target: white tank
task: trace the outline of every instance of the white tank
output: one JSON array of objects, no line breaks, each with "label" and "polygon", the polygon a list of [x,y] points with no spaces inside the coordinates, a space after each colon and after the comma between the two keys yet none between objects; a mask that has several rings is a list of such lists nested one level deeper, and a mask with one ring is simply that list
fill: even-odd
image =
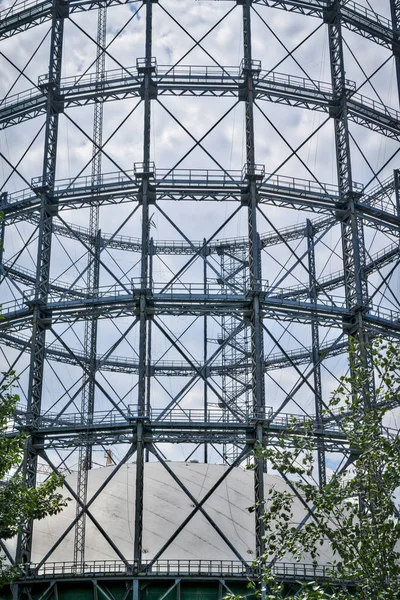
[{"label": "white tank", "polygon": [[[143,559],[152,559],[194,508],[193,502],[179,486],[160,463],[146,463],[145,468],[143,531]],[[254,504],[253,485],[253,471],[235,467],[205,503],[204,508],[243,558],[250,562],[255,558],[254,515],[247,509]],[[131,463],[121,467],[90,507],[90,511],[104,529],[112,541],[129,561],[133,559],[135,504],[135,487],[136,465]],[[202,514],[198,511],[183,530],[163,553],[159,559],[192,559],[239,560],[236,555]],[[197,501],[201,500],[228,468],[224,465],[170,462],[169,466],[188,489]],[[71,502],[60,514],[35,522],[32,562],[39,563],[75,518],[75,501]],[[88,516],[87,520],[85,557],[86,561],[119,559],[116,552]],[[48,562],[73,561],[74,527],[48,558]],[[88,501],[111,473],[116,467],[105,467],[91,470],[89,474]],[[280,477],[266,474],[264,478],[266,493],[271,486],[281,491],[290,489]],[[294,523],[299,523],[306,514],[300,500],[294,499]],[[328,547],[322,549],[320,564],[326,564],[332,558]],[[71,475],[67,479],[71,486],[76,487],[75,476]],[[304,562],[311,562],[309,557],[304,557]]]}]

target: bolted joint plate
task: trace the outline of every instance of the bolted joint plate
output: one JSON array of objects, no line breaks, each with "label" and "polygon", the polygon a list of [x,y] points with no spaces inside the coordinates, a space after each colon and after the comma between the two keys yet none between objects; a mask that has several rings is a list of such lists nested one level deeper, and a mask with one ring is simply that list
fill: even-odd
[{"label": "bolted joint plate", "polygon": [[[153,186],[149,185],[147,189],[147,203],[150,205],[154,205],[156,202],[156,190],[155,186]],[[138,191],[137,198],[139,205],[143,204],[143,185],[141,185]]]},{"label": "bolted joint plate", "polygon": [[334,25],[338,20],[338,12],[335,6],[331,5],[326,7],[323,11],[323,22],[326,24],[330,25]]},{"label": "bolted joint plate", "polygon": [[59,209],[58,201],[51,201],[47,204],[46,209],[47,214],[53,217],[58,215]]},{"label": "bolted joint plate", "polygon": [[[250,191],[250,184],[248,187],[244,188],[241,189],[241,200],[240,202],[242,207],[247,207],[251,205],[253,199],[253,195]],[[256,204],[258,204],[260,199],[260,196],[258,192],[256,192],[255,197]]]},{"label": "bolted joint plate", "polygon": [[59,19],[63,19],[68,17],[69,15],[69,3],[65,0],[54,0],[53,3],[52,10],[51,8],[52,15]]},{"label": "bolted joint plate", "polygon": [[64,112],[64,98],[60,96],[53,96],[52,100],[51,101],[51,109],[54,115],[55,114],[60,114]]},{"label": "bolted joint plate", "polygon": [[[149,96],[148,96],[150,100],[153,100],[157,98],[158,91],[157,88],[157,84],[154,80],[150,78],[149,84],[149,88],[148,90]],[[143,81],[140,86],[139,91],[140,96],[143,101],[145,98],[145,82]]]},{"label": "bolted joint plate", "polygon": [[368,311],[368,307],[362,306],[357,306],[353,308],[351,315],[343,317],[343,331],[350,335],[354,335],[362,328],[363,324],[363,315]]},{"label": "bolted joint plate", "polygon": [[329,116],[334,119],[340,119],[342,116],[343,112],[345,108],[345,103],[343,98],[329,106]]},{"label": "bolted joint plate", "polygon": [[49,316],[43,316],[37,319],[37,321],[38,325],[43,329],[50,329],[52,326],[52,318]]}]

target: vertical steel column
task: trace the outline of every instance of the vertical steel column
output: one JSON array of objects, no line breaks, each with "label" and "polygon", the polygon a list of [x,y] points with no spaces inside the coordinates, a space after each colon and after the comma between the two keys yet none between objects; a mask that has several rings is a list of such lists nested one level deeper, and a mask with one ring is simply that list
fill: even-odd
[{"label": "vertical steel column", "polygon": [[357,215],[357,195],[353,189],[349,132],[348,125],[345,68],[344,64],[340,0],[333,0],[325,11],[324,20],[328,24],[331,73],[334,103],[331,114],[334,119],[337,167],[340,202],[343,214],[341,218],[342,234],[342,245],[344,268],[346,301],[347,307],[352,313],[350,322],[345,324],[350,338],[356,342],[357,357],[353,357],[351,368],[352,372],[358,367],[366,369],[369,375],[365,390],[365,403],[369,403],[374,395],[373,366],[371,353],[368,348],[368,337],[364,325],[363,314],[368,305],[368,288],[365,267],[365,252],[363,222]]},{"label": "vertical steel column", "polygon": [[[243,73],[245,80],[244,94],[245,110],[246,144],[246,175],[248,186],[247,202],[248,208],[249,264],[249,291],[252,297],[250,322],[251,334],[252,391],[253,409],[256,414],[263,417],[265,410],[264,359],[262,317],[260,308],[261,272],[261,254],[260,241],[257,229],[257,211],[258,195],[256,183],[254,124],[254,85],[252,65],[251,14],[251,6],[252,0],[239,0],[243,7],[243,38],[244,44]],[[255,456],[255,488],[256,552],[258,558],[264,554],[264,529],[262,516],[264,509],[264,459]],[[260,422],[256,427],[256,440],[260,445],[263,441],[263,429]]]},{"label": "vertical steel column", "polygon": [[[148,319],[147,330],[147,348],[146,381],[146,406],[145,413],[150,419],[151,411],[151,378],[154,373],[152,362],[152,322],[151,315]],[[153,258],[156,252],[153,238],[151,237],[149,241],[149,289],[153,290]],[[148,448],[145,449],[145,462],[149,462],[150,457],[150,453]],[[149,237],[150,235],[150,230],[152,222],[150,216],[149,221]]]},{"label": "vertical steel column", "polygon": [[[81,416],[83,421],[89,424],[92,420],[94,409],[95,383],[95,375],[97,367],[97,320],[94,316],[85,322],[85,336],[84,340],[85,354],[90,375],[83,374],[84,384],[82,391]],[[88,292],[93,298],[98,294],[101,239],[101,230],[95,232],[92,228],[92,224],[98,224],[98,213],[90,223],[90,244],[94,254],[89,256],[88,279]],[[92,468],[92,445],[83,443],[79,448],[78,459],[77,490],[77,495],[85,505],[87,501],[88,471]],[[82,571],[84,567],[86,512],[76,522],[75,530],[74,551],[74,562]],[[78,516],[82,508],[77,502],[76,515]]]},{"label": "vertical steel column", "polygon": [[400,104],[400,0],[390,0],[391,17],[392,21],[393,36],[393,40],[392,49],[395,60],[396,72],[397,79],[398,99]]},{"label": "vertical steel column", "polygon": [[[57,205],[54,200],[54,188],[56,167],[59,114],[63,109],[60,91],[64,22],[64,18],[68,16],[68,4],[63,0],[53,0],[50,48],[50,58],[47,88],[47,106],[42,181],[40,189],[41,201],[37,253],[35,298],[32,303],[33,309],[33,317],[27,411],[32,433],[26,444],[24,464],[24,474],[25,482],[28,487],[36,487],[37,463],[37,452],[35,446],[38,440],[34,433],[38,428],[41,409],[45,348],[46,329],[51,325],[51,316],[46,310],[48,300],[53,217],[57,212]],[[30,562],[33,532],[32,521],[23,523],[18,539],[17,550],[17,559],[25,563]]]},{"label": "vertical steel column", "polygon": [[[153,95],[151,74],[153,69],[152,62],[152,0],[145,0],[146,12],[145,57],[143,71],[143,80],[141,92],[144,108],[143,161],[142,186],[141,192],[142,214],[141,263],[141,280],[139,304],[139,364],[138,387],[138,405],[139,415],[144,416],[146,407],[146,388],[149,383],[146,378],[147,366],[147,356],[148,348],[147,343],[148,329],[147,302],[149,291],[149,205],[151,199],[150,186],[150,144],[151,122],[151,100]],[[134,545],[134,555],[135,567],[139,569],[142,556],[143,495],[144,489],[144,452],[143,429],[142,423],[138,421],[137,432],[136,476],[135,528]]]},{"label": "vertical steel column", "polygon": [[[90,422],[94,411],[95,381],[97,364],[97,317],[90,317],[85,322],[84,345],[85,355],[88,361],[89,378],[85,372],[83,376],[84,383],[82,391],[81,412],[82,418]],[[96,296],[99,288],[99,275],[101,238],[99,230],[99,209],[97,205],[91,204],[89,211],[89,242],[92,252],[88,252],[87,283],[87,290],[90,296]],[[103,121],[103,101],[94,103],[93,141],[92,158],[92,185],[95,186],[101,183],[102,161],[102,154],[99,150],[102,145]],[[105,72],[105,54],[103,50],[106,44],[107,6],[99,6],[98,12],[96,58],[96,82],[101,83]],[[78,458],[77,495],[85,505],[87,501],[88,471],[92,468],[92,448],[90,444],[80,446]],[[74,552],[74,561],[82,570],[84,565],[85,551],[85,540],[86,512],[77,521],[75,529]],[[76,509],[77,517],[80,512],[81,508],[78,502]]]},{"label": "vertical steel column", "polygon": [[[206,237],[203,240],[203,255],[204,259],[203,264],[203,287],[204,295],[208,294],[207,293],[207,263],[206,258],[208,254],[208,248],[206,245]],[[205,314],[203,318],[203,364],[206,365],[207,359],[207,347],[208,327],[208,323],[207,314]],[[207,369],[204,375],[205,378],[203,383],[204,405],[204,419],[206,423],[208,419],[208,394],[207,373]],[[206,442],[204,445],[204,463],[208,463],[208,445]]]},{"label": "vertical steel column", "polygon": [[395,169],[393,174],[394,178],[394,184],[395,196],[396,204],[397,214],[400,218],[400,171],[399,169]]},{"label": "vertical steel column", "polygon": [[[224,417],[229,418],[230,412],[228,407],[232,407],[239,414],[249,414],[249,403],[250,369],[248,368],[250,343],[249,342],[248,327],[244,327],[240,332],[234,334],[239,324],[237,316],[229,314],[222,317],[222,342],[229,338],[229,342],[224,345],[222,352],[222,363],[223,367],[222,378],[222,384],[224,399],[227,405],[224,409]],[[219,247],[221,274],[222,278],[221,285],[228,294],[232,286],[245,291],[247,286],[248,278],[248,251],[240,243],[236,246]],[[243,444],[239,439],[237,443],[224,442],[222,454],[225,462],[230,465],[237,459],[243,449]]]},{"label": "vertical steel column", "polygon": [[[320,344],[318,320],[318,315],[316,311],[312,316],[312,323],[311,327],[312,337],[312,355],[314,383],[315,409],[317,427],[321,429],[323,426],[322,414],[323,410],[322,399],[322,385],[319,348]],[[317,291],[316,278],[315,248],[314,241],[314,229],[311,221],[307,218],[306,231],[308,254],[309,282],[309,295],[311,303],[316,305],[318,297]],[[322,437],[319,443],[317,454],[318,474],[320,487],[326,485],[326,471],[324,441]]]},{"label": "vertical steel column", "polygon": [[3,263],[4,257],[4,250],[5,228],[6,226],[4,216],[2,216],[1,207],[7,203],[7,198],[8,196],[6,192],[2,192],[0,195],[0,284],[4,279],[6,277]]},{"label": "vertical steel column", "polygon": [[4,249],[5,229],[5,220],[0,215],[0,273],[3,272],[3,263]]}]

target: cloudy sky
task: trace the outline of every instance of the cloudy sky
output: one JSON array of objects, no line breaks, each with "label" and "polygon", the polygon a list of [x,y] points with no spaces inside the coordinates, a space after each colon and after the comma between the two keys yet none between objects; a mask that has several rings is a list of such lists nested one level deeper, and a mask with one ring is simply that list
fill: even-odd
[{"label": "cloudy sky", "polygon": [[[221,169],[240,172],[245,162],[244,105],[233,98],[162,96],[152,103],[151,132],[151,158],[158,169]],[[242,8],[229,1],[162,0],[153,6],[153,51],[160,73],[166,65],[237,68],[243,56]],[[266,172],[336,185],[333,123],[325,113],[259,101],[255,108],[256,162],[265,166]],[[253,58],[261,60],[263,70],[329,83],[330,75],[327,27],[320,20],[255,4],[252,11]],[[35,88],[39,76],[47,72],[49,57],[49,21],[0,43],[0,94],[8,104],[13,96]],[[346,75],[366,97],[397,110],[399,106],[394,62],[387,50],[344,28]],[[188,239],[196,241],[211,237],[237,208],[237,202],[177,202],[165,200],[151,208],[154,244],[159,245],[165,240],[184,241],[176,225]],[[41,116],[0,131],[0,173],[2,190],[14,195],[42,172],[45,117]],[[143,108],[136,97],[105,103],[103,140],[108,140],[103,158],[103,174],[118,171],[131,173],[134,163],[143,160]],[[138,2],[109,8],[107,15],[107,43],[106,70],[129,71],[144,54],[145,8]],[[60,115],[56,180],[91,174],[93,105],[70,108]],[[382,170],[378,179],[385,180],[399,164],[398,157],[390,160],[399,142],[351,123],[353,180],[366,185],[373,177],[372,170]],[[80,77],[94,72],[97,12],[73,13],[65,23],[62,78]],[[269,285],[285,288],[307,281],[306,239],[301,237],[289,243],[266,247],[262,254],[263,276]],[[46,362],[43,398],[44,411],[80,411],[81,368],[50,361]],[[87,250],[80,242],[57,233],[53,236],[51,280],[86,287]],[[24,220],[6,227],[4,259],[32,272],[35,268],[37,248],[36,224]],[[310,326],[267,318],[264,344],[266,357],[281,353],[277,340],[288,351],[311,346]],[[139,255],[132,251],[107,248],[102,254],[100,285],[106,289],[117,281],[120,288],[139,275]],[[97,377],[105,391],[96,391],[96,410],[109,410],[108,394],[124,407],[137,401],[137,374],[102,371]],[[141,228],[140,209],[131,216],[136,203],[130,201],[114,206],[101,206],[99,218],[103,236],[114,234],[139,239]],[[195,362],[201,364],[203,353],[203,318],[185,317],[161,317],[162,327],[169,328]],[[339,225],[320,230],[316,248],[318,277],[327,276],[342,268],[342,252]],[[265,204],[258,215],[259,231],[263,235],[321,217],[317,214]],[[277,408],[299,381],[299,371],[291,367],[268,371],[266,378],[266,405]],[[152,380],[151,399],[153,407],[165,407],[187,382],[187,377],[157,377]],[[132,316],[124,315],[111,322],[99,321],[98,354],[103,355],[132,324]],[[153,276],[155,284],[166,282],[187,262],[188,256],[158,254],[154,259]],[[22,401],[26,393],[28,356],[6,346],[0,356],[0,368],[5,369],[16,360],[15,369],[21,373]],[[326,359],[322,370],[324,391],[327,398],[336,384],[336,377],[347,368],[344,355]],[[365,232],[368,262],[397,238],[367,226]],[[84,324],[80,322],[70,325],[59,323],[53,327],[71,348],[82,352]],[[153,360],[183,360],[164,335],[153,327]],[[247,211],[243,207],[215,237],[221,239],[247,235]],[[396,271],[390,281],[391,292],[384,285],[373,301],[389,309],[399,310],[399,279]],[[88,227],[89,208],[62,210],[54,224]],[[313,413],[313,393],[303,385],[285,411]],[[134,327],[111,355],[137,359],[138,327]],[[5,305],[27,293],[31,285],[5,279],[0,296]],[[203,382],[198,382],[184,395],[182,406],[201,409],[204,401]],[[208,355],[216,351],[223,324],[219,319],[207,319]],[[199,257],[180,278],[181,283],[202,283],[203,263]],[[389,17],[389,0],[361,0],[360,6]],[[214,253],[208,260],[208,285],[215,287],[221,259]],[[321,324],[320,335],[322,342],[332,341],[342,334],[340,329]],[[195,446],[188,448],[163,448],[169,458],[182,461]],[[323,299],[341,306],[344,300],[344,289],[340,286]],[[220,124],[204,139],[203,148],[189,149],[225,114]],[[370,275],[370,292],[383,282],[380,274]],[[299,152],[300,160],[292,153],[310,136]],[[210,391],[209,402],[218,403],[218,397]],[[58,343],[50,332],[48,342],[54,346]],[[310,370],[310,363],[299,367],[302,373]],[[366,77],[377,71],[372,80],[363,86]],[[115,456],[123,455],[123,448],[115,448]],[[97,460],[105,464],[101,448]],[[0,6],[6,8],[13,3],[2,1]],[[19,335],[29,336],[28,326]],[[202,459],[201,449],[192,456]],[[225,383],[216,377],[217,388]],[[382,269],[383,276],[393,265]],[[69,466],[77,466],[73,456]],[[13,174],[10,165],[19,166]],[[376,178],[370,188],[380,184]],[[215,452],[211,459],[220,461]]]}]

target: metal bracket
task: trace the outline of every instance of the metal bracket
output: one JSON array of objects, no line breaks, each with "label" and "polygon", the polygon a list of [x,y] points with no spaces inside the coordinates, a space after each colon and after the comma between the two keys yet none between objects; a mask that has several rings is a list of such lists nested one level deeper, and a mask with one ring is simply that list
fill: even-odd
[{"label": "metal bracket", "polygon": [[54,0],[53,5],[51,11],[53,16],[57,17],[59,19],[63,19],[68,17],[69,15],[69,3],[65,0]]}]

